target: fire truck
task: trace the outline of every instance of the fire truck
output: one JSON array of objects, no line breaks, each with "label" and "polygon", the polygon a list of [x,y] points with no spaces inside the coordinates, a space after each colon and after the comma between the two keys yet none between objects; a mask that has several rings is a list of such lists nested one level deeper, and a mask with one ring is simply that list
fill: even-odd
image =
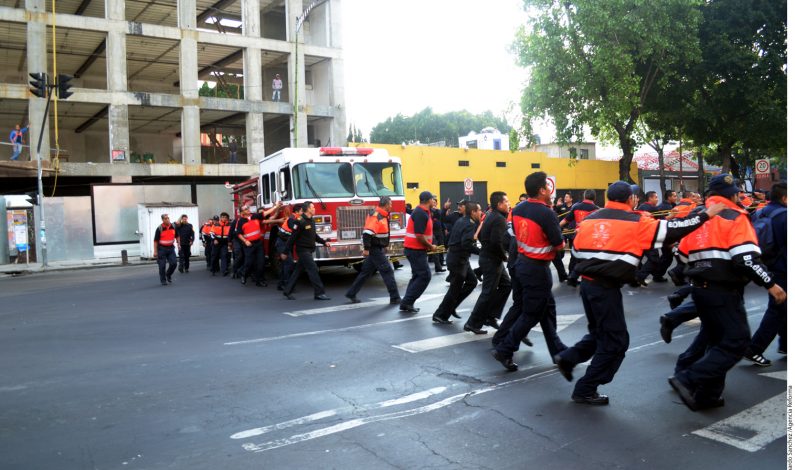
[{"label": "fire truck", "polygon": [[[405,202],[400,159],[389,155],[385,149],[338,147],[286,148],[259,160],[259,175],[232,187],[236,213],[244,204],[268,209],[280,201],[287,207],[307,201],[313,202],[315,206],[314,219],[318,235],[331,243],[329,247],[317,246],[315,256],[317,263],[326,265],[337,264],[348,265],[363,258],[361,239],[365,219],[384,195],[392,199],[392,211],[389,216],[391,239],[386,256],[402,255],[405,232]],[[278,227],[272,224],[265,232],[265,254],[273,259]]]}]

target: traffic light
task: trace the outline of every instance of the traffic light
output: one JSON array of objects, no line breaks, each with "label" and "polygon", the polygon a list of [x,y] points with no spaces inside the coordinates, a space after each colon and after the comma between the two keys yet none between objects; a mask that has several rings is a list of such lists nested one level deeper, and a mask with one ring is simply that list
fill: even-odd
[{"label": "traffic light", "polygon": [[73,86],[69,83],[74,77],[64,74],[58,74],[57,78],[58,96],[59,99],[66,99],[73,95],[73,92],[68,90]]},{"label": "traffic light", "polygon": [[47,73],[29,73],[30,77],[34,79],[29,82],[31,86],[30,91],[31,93],[40,98],[47,98]]}]

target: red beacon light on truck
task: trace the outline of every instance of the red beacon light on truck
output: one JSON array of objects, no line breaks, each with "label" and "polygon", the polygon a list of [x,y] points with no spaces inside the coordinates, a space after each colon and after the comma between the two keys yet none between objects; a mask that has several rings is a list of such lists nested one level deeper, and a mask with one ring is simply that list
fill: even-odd
[{"label": "red beacon light on truck", "polygon": [[365,156],[369,155],[373,152],[373,148],[360,148],[338,147],[320,147],[320,156],[357,156]]}]

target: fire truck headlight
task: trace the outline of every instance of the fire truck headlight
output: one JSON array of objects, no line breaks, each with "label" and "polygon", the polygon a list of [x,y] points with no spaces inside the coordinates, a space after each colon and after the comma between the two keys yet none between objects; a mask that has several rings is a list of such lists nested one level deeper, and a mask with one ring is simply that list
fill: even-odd
[{"label": "fire truck headlight", "polygon": [[332,228],[331,225],[324,224],[322,225],[317,225],[316,228],[318,234],[328,234],[332,232]]},{"label": "fire truck headlight", "polygon": [[397,230],[395,231],[402,229],[401,224],[398,222],[392,221],[394,222],[390,222],[390,230]]}]

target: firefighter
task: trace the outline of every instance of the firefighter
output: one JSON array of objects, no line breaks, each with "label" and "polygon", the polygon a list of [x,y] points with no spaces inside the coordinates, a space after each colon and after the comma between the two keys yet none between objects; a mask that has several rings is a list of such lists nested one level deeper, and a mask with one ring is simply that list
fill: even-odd
[{"label": "firefighter", "polygon": [[262,227],[262,223],[266,214],[261,210],[254,214],[251,214],[250,206],[244,206],[241,210],[241,216],[249,220],[242,225],[238,238],[244,245],[245,266],[241,279],[241,284],[246,285],[249,276],[253,275],[256,286],[261,287],[267,286],[264,276],[264,253]]},{"label": "firefighter", "polygon": [[706,205],[708,212],[717,207],[725,208],[710,222],[682,240],[679,247],[681,255],[689,259],[686,274],[690,277],[694,288],[691,294],[701,320],[701,330],[686,353],[680,356],[676,366],[675,375],[669,378],[669,383],[689,408],[693,411],[724,405],[722,395],[726,374],[743,357],[750,342],[750,333],[743,298],[744,287],[750,280],[768,290],[774,304],[782,304],[786,299],[786,292],[774,280],[760,260],[761,253],[755,232],[740,201],[739,190],[732,175],[721,173],[710,180]]},{"label": "firefighter", "polygon": [[[566,192],[561,200],[560,198],[558,202],[553,208],[559,218],[563,218],[570,213],[573,207],[573,199],[570,193]],[[567,281],[568,275],[563,262],[564,250],[561,250],[556,253],[556,256],[553,260],[553,265],[558,275],[558,280],[561,284]],[[568,244],[569,243],[568,236],[564,236],[564,242]]]},{"label": "firefighter", "polygon": [[458,317],[455,310],[475,288],[478,282],[470,264],[470,255],[480,253],[474,237],[475,231],[480,221],[481,211],[479,204],[472,202],[465,202],[465,217],[459,218],[454,224],[448,241],[447,266],[450,273],[449,278],[450,286],[440,304],[432,316],[432,322],[436,324],[451,324],[450,316]]},{"label": "firefighter", "polygon": [[[685,191],[679,202],[672,208],[668,219],[678,219],[685,218],[693,212],[699,205],[701,198],[697,192],[689,191]],[[684,286],[686,282],[684,274],[685,264],[677,259],[677,266],[667,271],[668,274],[675,286]]]},{"label": "firefighter", "polygon": [[[154,236],[154,254],[156,252],[161,285],[166,286],[172,282],[172,275],[177,267],[177,262],[175,250],[176,240],[176,229],[170,222],[168,214],[161,214],[162,224],[157,227]],[[168,270],[166,270],[166,263],[168,263]]]},{"label": "firefighter", "polygon": [[479,334],[486,334],[482,328],[484,324],[499,329],[498,319],[501,318],[504,307],[511,293],[511,282],[503,263],[507,260],[507,253],[503,245],[503,241],[507,231],[507,217],[510,206],[507,194],[501,191],[495,191],[490,196],[490,205],[492,209],[483,222],[478,236],[482,246],[478,260],[478,264],[481,269],[483,281],[481,293],[476,302],[469,318],[464,326],[464,330]]},{"label": "firefighter", "polygon": [[228,275],[229,247],[229,237],[230,233],[229,216],[227,212],[221,212],[218,225],[213,226],[212,235],[213,233],[211,263],[211,272],[213,276],[220,271],[224,277]]},{"label": "firefighter", "polygon": [[242,227],[248,220],[248,218],[242,216],[242,207],[237,217],[231,222],[230,227],[229,235],[232,244],[233,254],[232,279],[237,279],[242,277],[245,259],[244,250],[244,245],[239,236],[242,232]]},{"label": "firefighter", "polygon": [[213,216],[207,220],[207,222],[202,225],[200,232],[200,237],[204,248],[204,252],[206,263],[206,269],[211,270],[212,237],[212,229],[215,220],[219,219],[218,216]]},{"label": "firefighter", "polygon": [[410,313],[419,313],[419,308],[414,307],[414,303],[422,294],[430,282],[431,274],[428,262],[428,251],[434,251],[438,248],[433,243],[433,224],[431,218],[430,207],[435,196],[430,191],[422,191],[419,197],[420,204],[413,210],[407,224],[404,245],[404,253],[411,266],[412,276],[407,286],[405,294],[399,308],[401,312]]},{"label": "firefighter", "polygon": [[[498,334],[502,339],[498,343],[493,345],[492,356],[509,371],[515,371],[519,368],[513,361],[513,355],[518,349],[520,343],[535,325],[543,321],[556,311],[549,307],[555,302],[552,293],[552,277],[550,264],[560,250],[565,246],[563,240],[558,217],[550,207],[551,199],[551,191],[547,184],[547,174],[543,172],[536,172],[527,176],[524,183],[529,198],[514,208],[511,215],[513,231],[515,235],[518,253],[514,268],[517,281],[512,284],[517,290],[513,299],[520,301],[519,314],[512,323],[507,320],[499,327]],[[549,334],[545,331],[545,338],[551,353],[555,354],[565,347],[560,342],[556,332]]]},{"label": "firefighter", "polygon": [[[431,216],[433,227],[433,243],[438,246],[443,246],[445,242],[444,229],[442,222],[442,214],[438,206],[438,200],[434,197],[431,204]],[[429,260],[433,261],[435,268],[435,272],[438,274],[447,271],[445,267],[444,267],[446,263],[443,254],[429,255]]]},{"label": "firefighter", "polygon": [[[594,202],[596,195],[595,190],[584,190],[583,196],[583,200],[573,205],[569,212],[560,223],[561,227],[565,227],[569,229],[578,229],[581,222],[594,211],[600,209]],[[577,286],[579,282],[575,269],[576,263],[576,257],[570,256],[568,272],[567,284],[573,287]],[[570,235],[570,240],[569,247],[573,246],[574,235]]]},{"label": "firefighter", "polygon": [[283,290],[283,295],[290,300],[296,300],[292,295],[299,276],[305,271],[314,289],[314,300],[331,300],[325,293],[325,288],[320,277],[314,258],[316,243],[319,243],[326,247],[330,247],[330,243],[317,235],[314,219],[315,209],[313,202],[305,201],[302,206],[302,214],[297,223],[280,256],[283,262],[294,247],[297,255],[296,265]]},{"label": "firefighter", "polygon": [[361,301],[355,296],[367,280],[378,270],[390,296],[390,304],[399,305],[402,300],[395,280],[393,269],[384,252],[388,248],[390,241],[390,234],[389,215],[392,208],[391,198],[385,196],[380,198],[378,207],[374,209],[366,219],[362,234],[364,262],[360,271],[354,282],[345,295],[353,304]]},{"label": "firefighter", "polygon": [[583,377],[576,383],[571,399],[577,403],[596,405],[607,405],[610,399],[596,390],[599,385],[610,383],[621,364],[630,343],[623,309],[621,285],[635,281],[636,271],[644,252],[675,241],[692,232],[725,207],[721,204],[717,204],[703,212],[681,220],[657,220],[632,210],[637,203],[637,197],[628,183],[619,181],[610,185],[607,192],[608,201],[605,208],[592,213],[581,223],[572,254],[578,258],[576,270],[582,277],[580,292],[588,323],[588,333],[576,344],[554,357],[559,370],[566,379],[571,382],[574,365],[592,360]]},{"label": "firefighter", "polygon": [[[644,254],[646,261],[641,263],[636,275],[637,283],[642,286],[647,286],[646,279],[651,273],[653,282],[665,282],[668,280],[662,276],[666,270],[660,271],[663,264],[663,258],[662,247],[659,249],[653,249],[647,250]],[[645,193],[645,201],[637,206],[636,210],[650,216],[658,210],[657,205],[659,198],[656,191],[650,191]],[[664,217],[655,216],[654,218],[662,219]]]},{"label": "firefighter", "polygon": [[179,265],[178,269],[180,273],[188,273],[190,264],[191,248],[195,238],[195,233],[192,225],[188,221],[188,216],[184,214],[180,218],[180,222],[176,227],[179,244]]},{"label": "firefighter", "polygon": [[[291,207],[287,207],[285,211],[289,211],[289,216],[285,213],[285,220],[278,228],[276,245],[275,246],[276,252],[280,254],[285,252],[286,245],[300,218],[302,213],[302,204],[295,204]],[[279,280],[277,286],[277,290],[283,290],[293,271],[295,262],[295,258],[291,250],[287,255],[287,259],[279,259]]]}]

